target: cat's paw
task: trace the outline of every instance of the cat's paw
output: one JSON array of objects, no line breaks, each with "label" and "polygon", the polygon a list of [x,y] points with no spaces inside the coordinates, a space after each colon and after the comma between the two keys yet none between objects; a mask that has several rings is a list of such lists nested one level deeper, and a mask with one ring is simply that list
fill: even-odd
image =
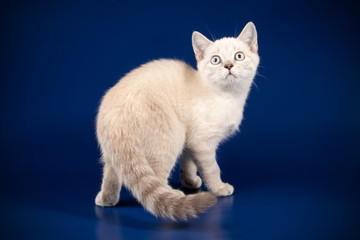
[{"label": "cat's paw", "polygon": [[109,195],[105,195],[100,191],[97,195],[95,199],[95,204],[99,206],[106,207],[111,207],[116,205],[119,201],[119,196]]},{"label": "cat's paw", "polygon": [[189,189],[197,189],[201,187],[202,183],[202,181],[200,177],[196,175],[194,179],[181,179],[182,188],[183,187]]},{"label": "cat's paw", "polygon": [[227,183],[221,183],[217,188],[212,190],[213,193],[217,196],[228,196],[232,195],[232,194],[234,191],[234,187],[231,185]]}]

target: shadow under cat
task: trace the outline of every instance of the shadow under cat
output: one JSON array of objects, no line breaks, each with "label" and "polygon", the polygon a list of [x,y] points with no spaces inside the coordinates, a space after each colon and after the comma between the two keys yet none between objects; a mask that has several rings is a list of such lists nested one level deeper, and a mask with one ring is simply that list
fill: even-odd
[{"label": "shadow under cat", "polygon": [[[134,233],[139,230],[149,232],[148,239],[172,239],[172,235],[177,234],[175,235],[183,234],[188,239],[197,235],[190,235],[188,234],[197,233],[206,234],[208,239],[229,238],[231,226],[223,219],[226,219],[227,209],[231,210],[233,203],[233,196],[218,199],[218,203],[197,219],[192,219],[188,222],[176,222],[167,220],[157,219],[149,214],[143,215],[144,211],[139,203],[137,203],[135,199],[130,199],[125,197],[125,199],[120,201],[115,208],[106,208],[95,206],[95,215],[99,219],[96,232],[99,239],[121,239],[123,235],[127,235],[129,231]],[[131,212],[127,211],[130,206]],[[137,210],[140,214],[136,214]],[[186,194],[189,191],[185,190]],[[134,210],[134,207],[139,208]]]}]

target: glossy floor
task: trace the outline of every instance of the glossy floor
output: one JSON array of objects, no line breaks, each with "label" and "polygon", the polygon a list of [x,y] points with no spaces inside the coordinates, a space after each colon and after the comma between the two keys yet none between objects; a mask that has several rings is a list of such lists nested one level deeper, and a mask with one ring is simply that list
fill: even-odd
[{"label": "glossy floor", "polygon": [[17,199],[2,199],[2,218],[2,226],[4,239],[69,239],[211,239],[356,239],[360,236],[358,227],[360,210],[358,202],[356,197],[343,194],[333,195],[325,189],[321,191],[302,186],[290,185],[271,184],[266,186],[252,186],[239,188],[234,195],[230,197],[220,198],[217,204],[199,217],[188,222],[174,222],[157,219],[145,211],[131,196],[126,190],[122,192],[120,204],[113,208],[104,208],[95,206],[93,202],[94,192],[74,189],[58,189],[54,192],[48,191],[48,193],[28,198],[24,196]]}]

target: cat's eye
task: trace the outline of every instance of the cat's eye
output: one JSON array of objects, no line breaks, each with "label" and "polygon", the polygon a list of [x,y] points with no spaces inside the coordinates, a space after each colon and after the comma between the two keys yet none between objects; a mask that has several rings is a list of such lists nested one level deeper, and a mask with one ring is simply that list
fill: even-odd
[{"label": "cat's eye", "polygon": [[216,55],[212,57],[210,61],[213,65],[217,65],[221,63],[221,58],[217,55]]},{"label": "cat's eye", "polygon": [[244,60],[245,58],[245,54],[242,52],[237,52],[234,57],[235,60],[240,61]]}]

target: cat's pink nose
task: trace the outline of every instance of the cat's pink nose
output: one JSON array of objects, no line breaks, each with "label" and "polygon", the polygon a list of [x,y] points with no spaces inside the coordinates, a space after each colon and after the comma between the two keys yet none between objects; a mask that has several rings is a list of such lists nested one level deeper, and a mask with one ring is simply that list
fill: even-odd
[{"label": "cat's pink nose", "polygon": [[233,67],[233,64],[229,63],[231,64],[226,64],[223,66],[229,70]]}]

